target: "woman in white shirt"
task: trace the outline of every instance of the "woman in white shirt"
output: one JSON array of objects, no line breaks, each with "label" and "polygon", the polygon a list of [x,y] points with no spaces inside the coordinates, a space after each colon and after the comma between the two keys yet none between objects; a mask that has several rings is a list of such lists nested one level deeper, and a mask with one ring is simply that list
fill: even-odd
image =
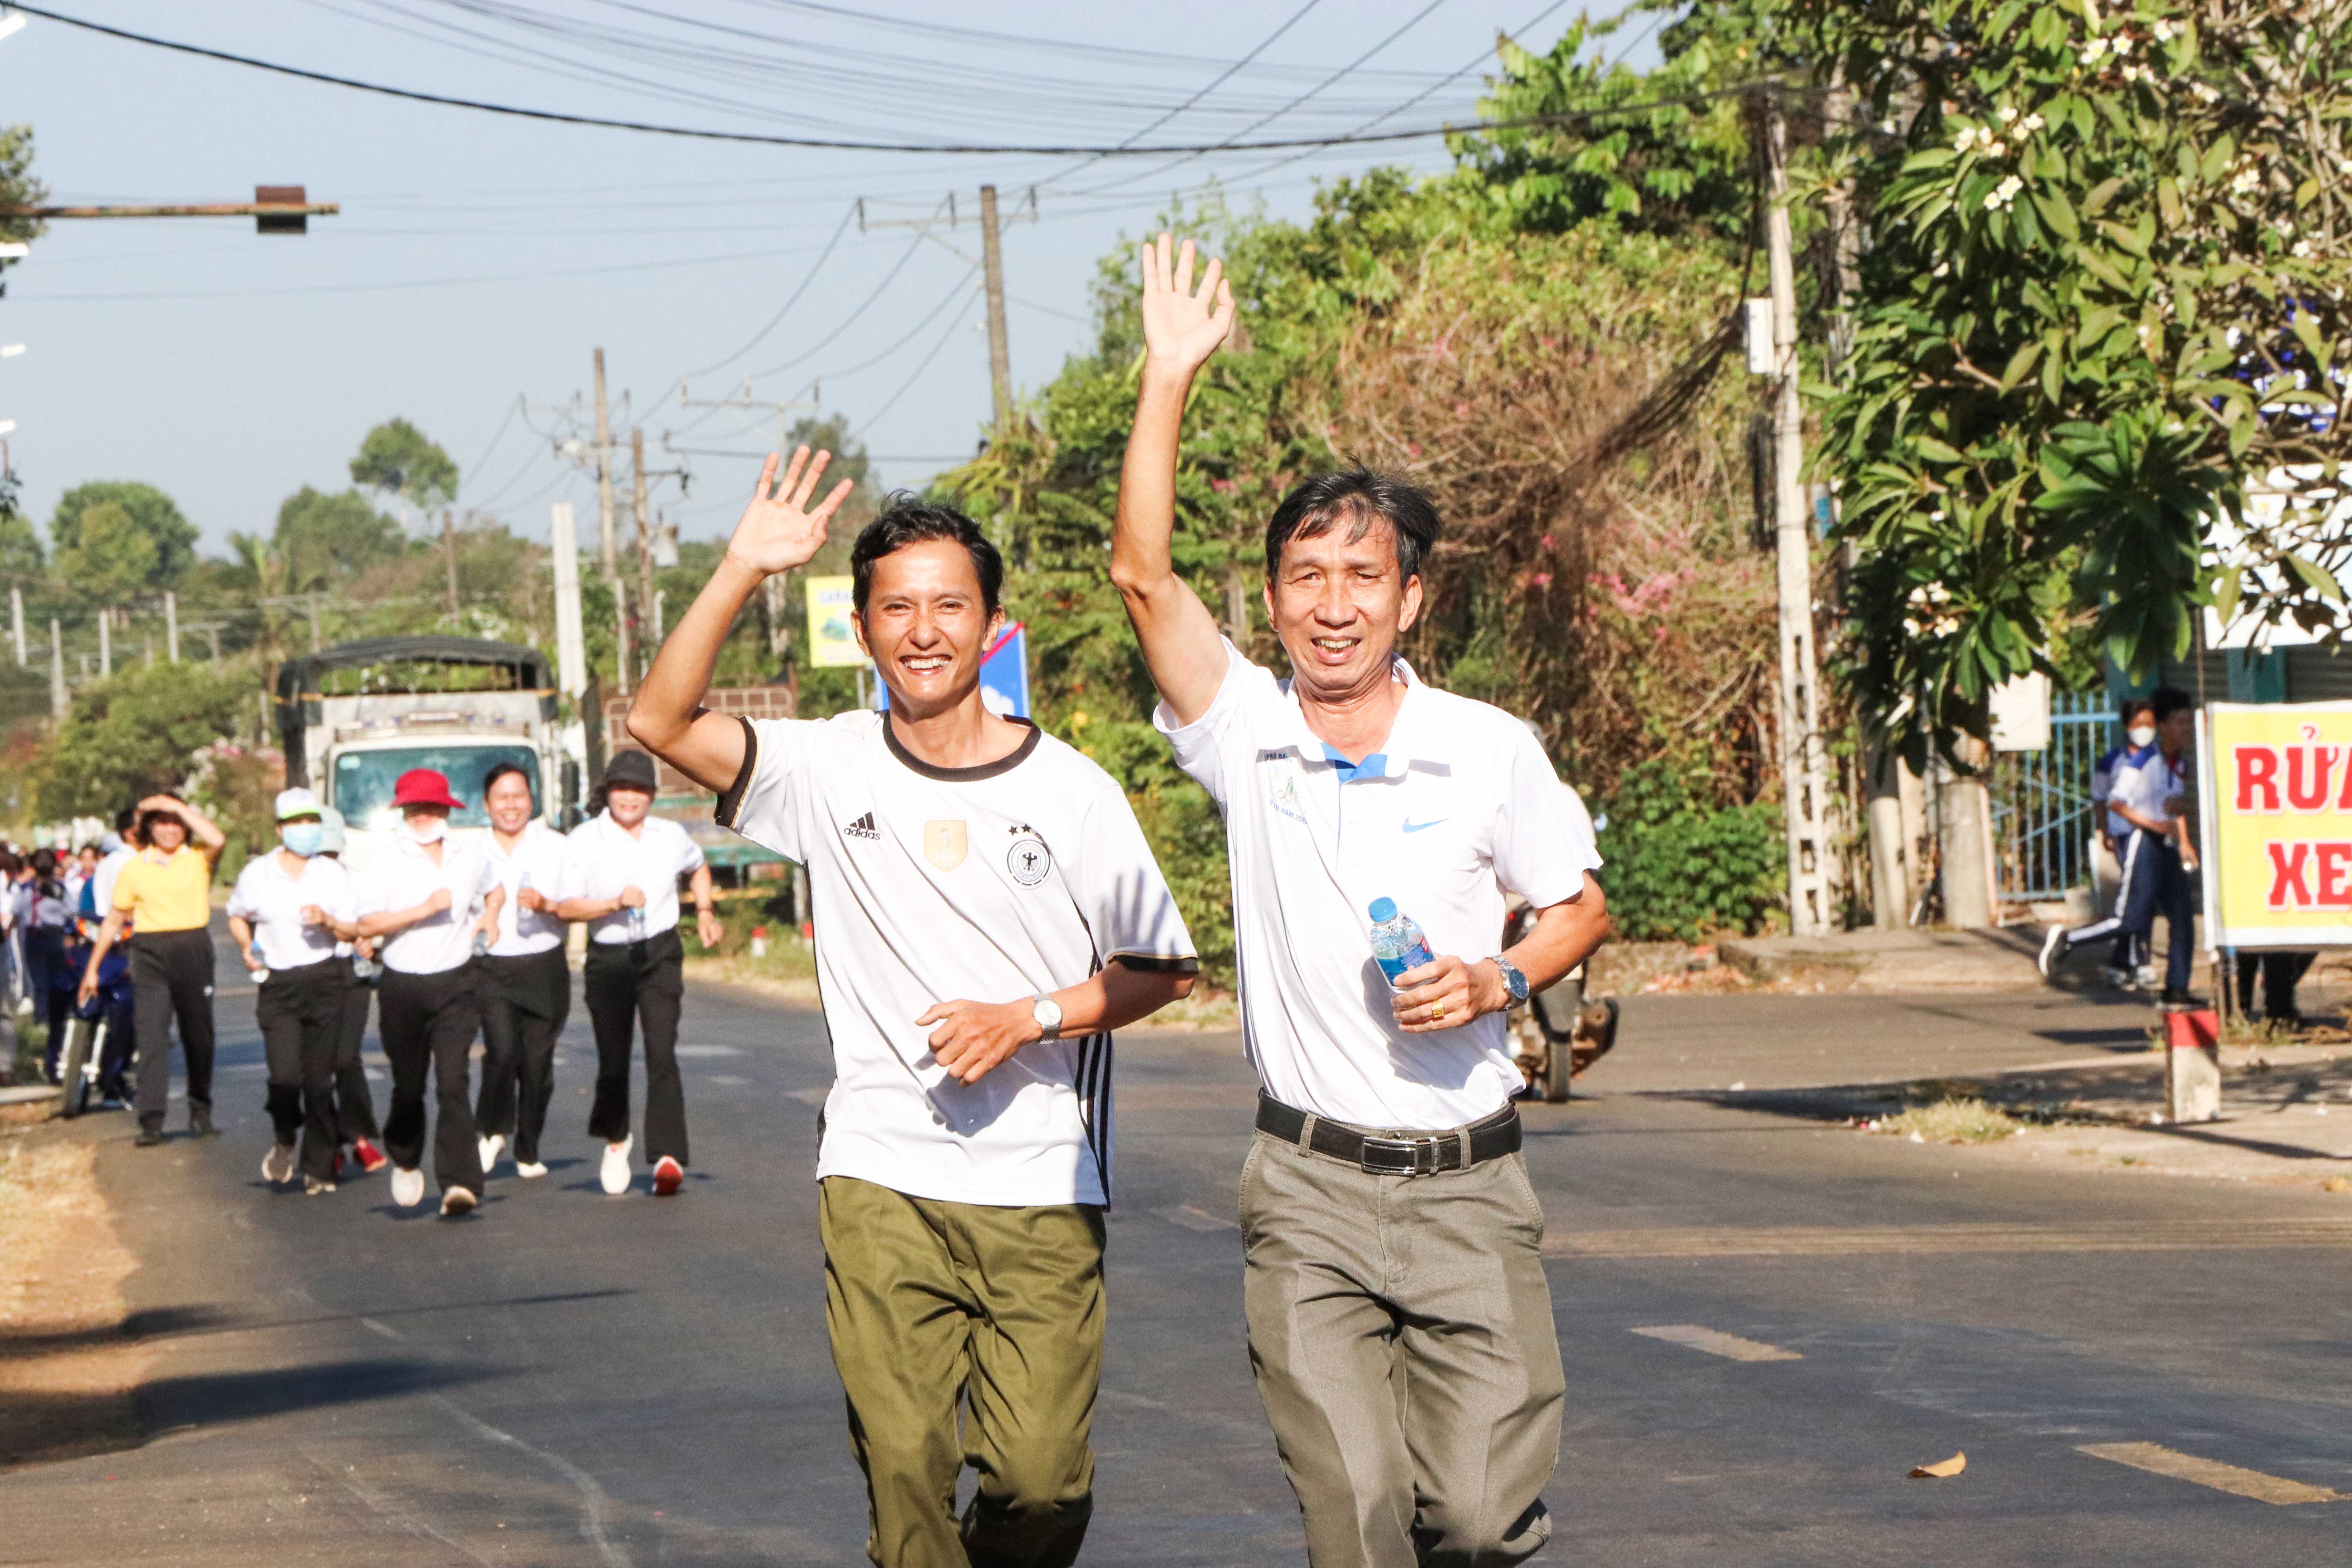
[{"label": "woman in white shirt", "polygon": [[491,824],[490,860],[506,897],[496,937],[478,962],[485,1058],[476,1115],[486,1176],[510,1138],[518,1174],[528,1179],[547,1174],[539,1145],[552,1092],[551,1071],[556,1042],[568,1016],[571,984],[565,948],[566,923],[558,916],[567,839],[535,816],[530,777],[520,764],[503,761],[490,770],[484,782],[485,806]]},{"label": "woman in white shirt", "polygon": [[436,1085],[434,1153],[445,1218],[464,1215],[478,1205],[483,1179],[469,1091],[471,1048],[480,1022],[474,962],[474,938],[495,931],[504,900],[482,837],[446,837],[447,816],[459,806],[442,773],[413,768],[395,780],[394,805],[403,813],[403,828],[361,868],[357,900],[359,936],[383,939],[379,1034],[393,1073],[392,1103],[383,1128],[385,1147],[393,1161],[392,1196],[403,1207],[422,1202],[427,1076]]},{"label": "woman in white shirt", "polygon": [[714,948],[722,933],[712,909],[711,876],[699,848],[677,823],[649,816],[658,782],[651,755],[633,749],[614,752],[603,782],[607,807],[570,836],[562,917],[590,921],[591,939],[583,985],[597,1044],[599,1072],[588,1131],[606,1142],[600,1180],[607,1194],[622,1195],[631,1185],[630,1068],[634,1033],[642,1020],[646,1078],[644,1156],[653,1168],[653,1193],[667,1197],[679,1191],[688,1159],[685,1110],[676,1046],[683,990],[677,879],[690,873],[700,940]]},{"label": "woman in white shirt", "polygon": [[350,878],[340,864],[320,855],[323,832],[320,803],[309,789],[295,787],[278,793],[274,805],[282,847],[246,864],[227,903],[228,927],[247,967],[257,978],[257,1017],[264,1040],[268,1077],[266,1104],[276,1137],[261,1165],[266,1181],[289,1184],[296,1174],[298,1133],[305,1193],[315,1195],[334,1191],[340,1135],[335,1090],[336,1051],[341,1029],[348,970],[336,958],[337,942],[352,935],[354,914]]}]

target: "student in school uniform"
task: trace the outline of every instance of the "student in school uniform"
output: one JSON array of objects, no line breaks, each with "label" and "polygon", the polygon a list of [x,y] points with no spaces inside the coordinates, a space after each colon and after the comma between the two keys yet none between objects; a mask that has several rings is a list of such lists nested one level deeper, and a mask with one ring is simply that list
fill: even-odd
[{"label": "student in school uniform", "polygon": [[583,989],[597,1044],[598,1075],[589,1131],[606,1142],[600,1175],[604,1192],[617,1197],[629,1190],[631,1175],[630,1060],[633,1031],[641,1020],[647,1078],[644,1154],[653,1168],[653,1192],[664,1197],[677,1193],[689,1161],[684,1098],[675,1049],[683,989],[677,878],[690,875],[699,937],[706,946],[716,947],[722,931],[714,911],[711,876],[700,849],[677,823],[649,815],[658,784],[653,758],[639,750],[615,752],[604,779],[606,807],[569,836],[561,919],[591,922]]},{"label": "student in school uniform", "polygon": [[567,837],[535,816],[530,777],[520,764],[504,761],[490,769],[484,783],[486,810],[490,821],[490,860],[506,895],[496,938],[478,961],[486,1052],[476,1112],[484,1173],[488,1175],[510,1140],[518,1175],[530,1180],[547,1174],[540,1143],[553,1090],[552,1066],[556,1044],[569,1013],[571,981],[565,948],[566,924],[555,912],[561,900],[566,860]]},{"label": "student in school uniform", "polygon": [[[361,1058],[368,1019],[374,1000],[380,966],[375,963],[376,940],[338,942],[335,951],[337,963],[344,967],[346,983],[335,1052],[335,1099],[341,1152],[345,1164],[361,1175],[372,1174],[390,1163],[381,1147],[382,1134],[373,1109],[373,1093]],[[346,847],[344,816],[333,806],[321,806],[320,858],[339,863]]]},{"label": "student in school uniform", "polygon": [[226,910],[229,929],[247,967],[258,980],[255,1013],[264,1041],[268,1083],[265,1106],[273,1124],[274,1141],[261,1165],[266,1181],[290,1184],[299,1168],[306,1194],[316,1196],[335,1190],[340,1138],[335,1095],[335,1051],[341,1029],[348,966],[336,958],[336,944],[355,929],[351,879],[341,865],[320,853],[324,839],[320,804],[310,789],[297,787],[279,792],[274,803],[281,847],[246,864],[233,889]]},{"label": "student in school uniform", "polygon": [[138,1083],[139,1147],[162,1143],[167,1102],[171,1031],[175,1019],[186,1068],[191,1135],[215,1136],[212,1114],[214,948],[209,932],[209,884],[226,835],[202,813],[172,795],[155,795],[139,803],[137,830],[142,847],[121,867],[113,880],[108,910],[83,975],[78,999],[86,1006],[99,995],[106,957],[128,927],[136,931],[131,958]]},{"label": "student in school uniform", "polygon": [[476,1209],[484,1184],[470,1098],[470,1053],[480,1018],[474,958],[476,936],[494,932],[504,900],[483,835],[447,836],[447,816],[460,805],[439,771],[413,768],[395,780],[394,805],[404,815],[402,830],[361,869],[356,904],[358,937],[383,939],[379,1033],[394,1075],[392,1102],[383,1138],[393,1163],[392,1196],[404,1208],[423,1201],[426,1078],[436,1085],[434,1161],[445,1217],[459,1217]]}]

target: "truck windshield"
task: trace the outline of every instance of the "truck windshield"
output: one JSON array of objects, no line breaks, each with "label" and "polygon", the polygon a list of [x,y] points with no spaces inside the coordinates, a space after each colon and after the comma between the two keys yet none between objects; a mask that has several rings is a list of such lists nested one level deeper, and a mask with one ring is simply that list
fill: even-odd
[{"label": "truck windshield", "polygon": [[488,820],[483,807],[483,781],[493,765],[509,761],[522,769],[532,788],[534,816],[541,808],[538,760],[530,747],[512,744],[468,744],[347,752],[336,758],[331,802],[353,828],[387,829],[398,826],[399,816],[392,805],[396,780],[410,769],[429,768],[443,773],[464,808],[450,815],[453,826],[486,827]]}]

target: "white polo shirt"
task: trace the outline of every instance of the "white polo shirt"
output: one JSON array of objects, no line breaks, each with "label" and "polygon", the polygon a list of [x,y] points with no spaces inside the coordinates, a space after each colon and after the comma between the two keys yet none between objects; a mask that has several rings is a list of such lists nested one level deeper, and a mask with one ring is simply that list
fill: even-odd
[{"label": "white polo shirt", "polygon": [[267,968],[273,972],[290,970],[331,959],[338,951],[337,940],[328,926],[304,926],[300,912],[305,906],[319,906],[332,919],[348,922],[354,919],[354,891],[349,873],[338,863],[315,855],[302,861],[299,875],[290,877],[282,867],[280,852],[274,849],[247,863],[234,885],[226,910],[227,916],[245,919],[253,925],[255,946]]},{"label": "white polo shirt", "polygon": [[1501,1110],[1522,1080],[1508,1047],[1506,1015],[1490,1013],[1455,1029],[1408,1034],[1394,1023],[1389,984],[1371,955],[1368,905],[1384,896],[1422,926],[1435,953],[1476,962],[1500,950],[1507,889],[1540,909],[1577,897],[1601,857],[1538,744],[1517,719],[1494,707],[1425,686],[1400,658],[1394,669],[1407,689],[1383,748],[1351,767],[1312,732],[1287,683],[1227,645],[1228,673],[1210,710],[1194,724],[1178,727],[1164,703],[1154,715],[1182,767],[1217,799],[1226,822],[1242,1011],[1248,1052],[1269,1095],[1322,1117],[1370,1128],[1424,1131],[1458,1127]]},{"label": "white polo shirt", "polygon": [[938,769],[905,752],[880,712],[855,711],[826,721],[748,721],[745,768],[719,803],[718,821],[806,867],[814,895],[818,978],[837,1075],[826,1102],[817,1176],[851,1176],[919,1197],[1006,1206],[1108,1203],[1113,1162],[1109,1034],[1029,1044],[971,1086],[956,1081],[929,1054],[930,1026],[914,1022],[938,1002],[1016,1002],[1082,983],[1115,956],[1144,968],[1196,968],[1192,942],[1123,793],[1107,773],[1067,745],[1034,729],[1011,757],[974,769]]},{"label": "white polo shirt", "polygon": [[499,883],[488,854],[487,831],[448,832],[442,841],[442,858],[437,866],[424,847],[395,828],[388,843],[372,854],[357,874],[355,905],[357,916],[407,910],[425,902],[437,887],[451,891],[451,906],[384,938],[378,957],[386,969],[405,973],[442,973],[463,966],[472,959],[472,929],[488,892]]},{"label": "white polo shirt", "polygon": [[567,837],[537,819],[531,819],[511,852],[500,846],[494,832],[486,832],[492,868],[506,893],[497,934],[488,952],[496,956],[521,956],[547,951],[563,943],[566,923],[549,913],[520,909],[518,894],[527,887],[551,899],[562,900],[567,858]]},{"label": "white polo shirt", "polygon": [[599,813],[567,837],[562,899],[613,900],[632,885],[646,895],[642,908],[624,909],[588,922],[593,942],[611,945],[647,940],[677,926],[681,915],[677,879],[701,868],[705,862],[701,849],[677,822],[647,815],[635,835],[613,822],[608,813]]}]

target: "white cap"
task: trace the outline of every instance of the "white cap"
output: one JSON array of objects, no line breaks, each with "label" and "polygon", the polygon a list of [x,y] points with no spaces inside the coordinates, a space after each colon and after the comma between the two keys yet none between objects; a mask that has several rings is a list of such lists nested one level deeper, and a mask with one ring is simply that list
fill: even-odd
[{"label": "white cap", "polygon": [[315,795],[308,788],[293,787],[279,792],[275,798],[275,817],[279,823],[297,816],[320,815],[321,805]]}]

